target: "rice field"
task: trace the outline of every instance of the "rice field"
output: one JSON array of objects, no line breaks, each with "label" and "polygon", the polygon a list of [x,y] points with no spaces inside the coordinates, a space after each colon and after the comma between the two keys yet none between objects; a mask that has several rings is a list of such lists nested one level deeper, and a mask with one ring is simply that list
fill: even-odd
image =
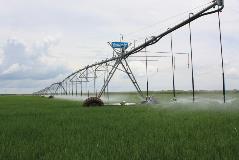
[{"label": "rice field", "polygon": [[158,105],[148,106],[137,105],[124,107],[118,106],[112,106],[111,103],[119,102],[121,99],[131,102],[137,101],[137,96],[133,94],[122,93],[113,95],[107,106],[99,108],[84,108],[81,101],[73,100],[61,99],[58,97],[54,99],[49,99],[44,97],[24,96],[0,96],[0,160],[17,159],[24,160],[31,159],[48,159],[52,160],[67,159],[110,159],[108,160],[150,159],[238,159],[239,155],[239,97],[238,93],[229,93],[227,99],[227,104],[221,103],[221,95],[217,94],[198,94],[196,102],[192,103],[190,95],[184,94],[177,94],[178,102],[170,102],[171,94],[163,94],[151,93],[155,97],[160,97],[160,102]]}]

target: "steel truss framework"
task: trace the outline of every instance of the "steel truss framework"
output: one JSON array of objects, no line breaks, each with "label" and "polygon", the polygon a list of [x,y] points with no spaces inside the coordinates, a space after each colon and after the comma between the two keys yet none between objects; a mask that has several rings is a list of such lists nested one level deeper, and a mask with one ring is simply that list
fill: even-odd
[{"label": "steel truss framework", "polygon": [[[136,89],[141,98],[145,98],[145,97],[126,59],[139,52],[143,52],[142,50],[149,46],[150,46],[158,42],[159,40],[182,27],[186,25],[190,27],[190,23],[199,18],[210,14],[217,13],[221,12],[224,7],[224,0],[213,0],[209,5],[200,11],[196,13],[190,13],[189,18],[162,33],[160,35],[152,37],[144,43],[134,48],[129,51],[121,50],[119,51],[113,50],[117,53],[112,58],[101,61],[78,70],[67,77],[62,81],[51,85],[37,92],[32,94],[39,95],[65,95],[74,94],[78,95],[80,93],[81,96],[86,93],[83,93],[83,85],[89,83],[92,79],[94,83],[94,93],[99,99],[103,94],[108,93],[108,87],[109,83],[117,70],[122,71],[127,74],[132,83]],[[96,81],[98,73],[104,73],[104,78],[103,85],[99,93],[97,95],[96,85]],[[172,65],[174,71],[174,67],[175,61],[172,56]],[[191,45],[191,29],[190,31],[190,47]],[[77,90],[80,84],[80,92]],[[119,66],[122,66],[123,69],[120,69]],[[171,45],[171,53],[172,51],[172,43]],[[191,62],[192,60],[192,52],[191,54]],[[194,83],[193,85],[193,91],[194,89]],[[73,90],[75,86],[75,91]],[[88,95],[89,97],[89,90]],[[224,88],[225,90],[225,85]],[[175,92],[174,95],[175,97]]]}]

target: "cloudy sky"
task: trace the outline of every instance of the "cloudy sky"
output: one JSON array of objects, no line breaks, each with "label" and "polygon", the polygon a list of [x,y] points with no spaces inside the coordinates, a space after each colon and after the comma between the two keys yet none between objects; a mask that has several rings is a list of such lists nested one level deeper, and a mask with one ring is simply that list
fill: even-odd
[{"label": "cloudy sky", "polygon": [[[128,42],[132,42],[137,39],[136,45],[142,43],[146,37],[157,35],[164,31],[169,27],[181,21],[187,17],[189,12],[196,11],[204,6],[211,0],[187,0],[181,1],[169,0],[165,1],[161,0],[123,0],[119,1],[111,0],[61,0],[40,0],[36,1],[30,0],[0,0],[0,93],[31,93],[49,85],[54,82],[62,80],[65,76],[78,69],[95,62],[112,56],[112,51],[106,42],[113,41],[118,41],[120,38],[120,34],[124,34],[124,40]],[[195,76],[195,85],[196,89],[215,89],[220,90],[222,87],[220,61],[220,50],[217,13],[202,18],[192,23]],[[239,89],[239,44],[239,0],[225,0],[225,8],[221,15],[222,21],[223,45],[225,61],[226,81],[227,89]],[[149,74],[150,86],[152,90],[172,89],[171,77],[170,59],[160,59],[159,61],[150,63],[149,68]],[[179,55],[176,59],[176,88],[187,90],[191,88],[190,79],[190,71],[187,67],[187,57]],[[189,35],[187,26],[173,33],[174,52],[189,52]],[[110,84],[111,90],[133,90],[132,85],[123,73],[117,73]],[[143,89],[145,88],[145,67],[143,62],[137,62],[131,61],[130,64],[139,82]],[[147,48],[152,54],[157,51],[170,51],[170,37],[167,36],[154,46]]]}]

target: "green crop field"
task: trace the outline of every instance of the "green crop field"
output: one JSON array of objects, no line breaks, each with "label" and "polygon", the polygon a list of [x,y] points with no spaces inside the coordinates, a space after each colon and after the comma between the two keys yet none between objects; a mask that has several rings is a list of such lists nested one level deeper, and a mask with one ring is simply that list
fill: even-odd
[{"label": "green crop field", "polygon": [[188,101],[190,95],[179,95],[179,102],[175,103],[169,103],[171,95],[167,94],[157,96],[162,97],[162,101],[159,105],[149,106],[130,106],[126,107],[112,106],[107,106],[100,108],[83,108],[81,101],[73,101],[58,99],[50,99],[42,97],[24,96],[0,96],[0,160],[16,159],[27,160],[43,159],[56,160],[67,159],[71,160],[76,159],[82,160],[109,159],[115,160],[148,159],[219,159],[238,159],[239,155],[239,97],[237,93],[228,95],[229,102],[225,105],[215,101],[209,101],[215,98],[220,98],[220,96],[205,94],[200,97],[200,101],[194,104]]}]

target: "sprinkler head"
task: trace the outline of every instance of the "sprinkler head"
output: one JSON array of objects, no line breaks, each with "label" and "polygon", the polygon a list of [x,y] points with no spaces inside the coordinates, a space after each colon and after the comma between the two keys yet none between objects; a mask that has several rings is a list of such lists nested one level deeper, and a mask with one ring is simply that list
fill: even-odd
[{"label": "sprinkler head", "polygon": [[122,101],[120,104],[121,106],[125,106],[126,105],[126,101]]},{"label": "sprinkler head", "polygon": [[158,101],[152,97],[151,96],[147,96],[145,101],[144,101],[140,103],[150,105],[157,104],[158,104]]}]

